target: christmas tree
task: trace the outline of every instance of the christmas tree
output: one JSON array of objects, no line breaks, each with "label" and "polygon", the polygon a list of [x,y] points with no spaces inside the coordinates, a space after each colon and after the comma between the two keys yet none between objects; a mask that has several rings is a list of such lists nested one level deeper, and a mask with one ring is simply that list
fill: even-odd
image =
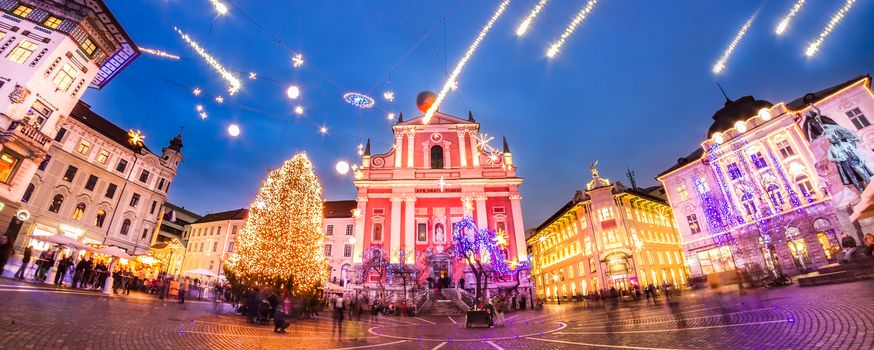
[{"label": "christmas tree", "polygon": [[250,207],[248,217],[235,242],[237,250],[226,262],[225,268],[229,281],[239,286],[254,286],[263,285],[292,290],[294,294],[306,294],[313,293],[323,286],[326,276],[323,235],[321,231],[323,216],[322,188],[311,163],[305,153],[300,153],[284,163],[279,169],[271,171],[262,186],[254,202]]}]

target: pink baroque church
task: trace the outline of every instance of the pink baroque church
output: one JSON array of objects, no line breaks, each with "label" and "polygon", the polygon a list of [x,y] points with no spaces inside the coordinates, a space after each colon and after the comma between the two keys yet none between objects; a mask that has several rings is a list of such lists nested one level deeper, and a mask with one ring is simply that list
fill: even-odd
[{"label": "pink baroque church", "polygon": [[[369,139],[359,167],[355,172],[355,185],[358,190],[354,245],[353,262],[361,267],[364,252],[375,246],[383,250],[393,264],[404,258],[408,264],[416,264],[420,273],[418,280],[422,282],[429,277],[455,284],[464,276],[468,287],[475,281],[465,263],[453,257],[451,251],[453,225],[467,215],[475,219],[480,227],[506,232],[505,256],[511,261],[520,262],[528,260],[519,187],[524,180],[516,175],[516,169],[506,139],[503,139],[503,152],[483,143],[479,137],[480,126],[470,112],[466,120],[437,111],[428,124],[423,124],[423,115],[404,122],[402,113],[393,128],[395,145],[385,153],[372,155]],[[370,275],[363,284],[372,286],[378,281],[378,277]],[[427,109],[420,103],[420,110]]]}]

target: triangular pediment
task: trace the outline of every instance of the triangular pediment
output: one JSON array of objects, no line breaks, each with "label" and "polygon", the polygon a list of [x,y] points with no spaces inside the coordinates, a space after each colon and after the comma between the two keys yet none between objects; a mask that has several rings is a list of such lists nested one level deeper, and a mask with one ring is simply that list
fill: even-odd
[{"label": "triangular pediment", "polygon": [[[442,125],[453,124],[478,124],[467,120],[450,115],[439,112],[436,112],[429,123],[429,125],[437,125],[444,124]],[[398,125],[422,125],[422,118],[424,117],[424,113],[410,120],[397,124]]]}]

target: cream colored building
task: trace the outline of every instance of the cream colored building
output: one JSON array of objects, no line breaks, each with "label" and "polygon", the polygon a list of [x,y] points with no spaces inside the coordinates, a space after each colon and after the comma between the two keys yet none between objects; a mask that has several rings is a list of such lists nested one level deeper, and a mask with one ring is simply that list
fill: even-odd
[{"label": "cream colored building", "polygon": [[[26,236],[62,234],[86,243],[116,246],[131,254],[146,254],[156,230],[169,188],[177,173],[177,168],[182,159],[182,135],[176,135],[159,155],[146,148],[129,143],[127,132],[96,113],[85,102],[79,102],[67,117],[58,122],[56,135],[52,140],[46,156],[20,198],[22,208],[30,212],[31,218],[26,221],[22,231]],[[46,245],[30,238],[18,241],[19,247],[29,243],[40,249],[45,249]]]},{"label": "cream colored building", "polygon": [[355,242],[354,230],[356,220],[353,215],[353,211],[357,208],[357,202],[353,200],[342,200],[340,201],[324,201],[324,210],[325,256],[328,261],[329,275],[329,281],[335,284],[344,285],[355,280],[352,256]]},{"label": "cream colored building", "polygon": [[672,211],[663,198],[662,189],[658,186],[645,189],[624,187],[621,183],[613,183],[601,177],[593,165],[593,179],[566,204],[542,224],[528,237],[527,242],[531,247],[533,276],[535,280],[537,295],[547,300],[566,299],[613,287],[618,289],[651,284],[659,285],[664,282],[679,287],[686,283],[686,274],[680,242],[680,237],[674,223]]},{"label": "cream colored building", "polygon": [[[184,276],[188,275],[184,272],[191,270],[202,269],[208,270],[218,275],[224,275],[222,266],[225,259],[235,251],[235,240],[248,215],[248,209],[243,208],[205,215],[191,224],[185,227],[183,239],[187,239],[187,245],[180,273]],[[200,277],[196,275],[189,275],[191,277]]]}]

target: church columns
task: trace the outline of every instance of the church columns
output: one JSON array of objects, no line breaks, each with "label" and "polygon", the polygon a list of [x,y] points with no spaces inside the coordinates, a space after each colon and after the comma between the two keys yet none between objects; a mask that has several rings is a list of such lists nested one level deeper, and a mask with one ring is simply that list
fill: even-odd
[{"label": "church columns", "polygon": [[405,201],[405,225],[404,249],[407,255],[406,257],[407,263],[411,263],[413,261],[415,252],[415,207],[416,197],[408,197],[404,199]]},{"label": "church columns", "polygon": [[460,167],[467,167],[466,142],[467,137],[468,133],[465,129],[461,131],[457,131],[458,141],[459,139],[460,162]]},{"label": "church columns", "polygon": [[400,248],[401,232],[401,220],[400,216],[401,210],[401,202],[404,198],[397,197],[393,197],[389,200],[391,201],[390,248],[389,253],[391,263],[398,263],[398,257],[394,252],[399,252]]},{"label": "church columns", "polygon": [[353,263],[361,263],[362,259],[364,242],[364,235],[366,211],[367,197],[362,196],[357,198],[357,208],[360,215],[355,220],[355,231],[354,233],[355,241],[353,249]]},{"label": "church columns", "polygon": [[407,168],[414,168],[414,141],[415,129],[408,129],[405,133],[407,137]]},{"label": "church columns", "polygon": [[525,236],[521,205],[521,196],[517,194],[513,194],[509,196],[511,203],[511,207],[513,219],[513,231],[517,253],[518,261],[528,261],[527,249],[525,241]]},{"label": "church columns", "polygon": [[479,156],[479,152],[477,142],[474,136],[474,135],[469,133],[468,136],[471,141],[472,148],[471,152],[472,158],[472,162],[474,167],[479,167],[480,165]]},{"label": "church columns", "polygon": [[479,228],[484,229],[488,227],[487,215],[486,206],[486,201],[487,197],[484,195],[480,195],[475,197],[476,204],[476,208],[477,222]]},{"label": "church columns", "polygon": [[395,143],[394,141],[395,148],[394,152],[395,168],[401,168],[402,162],[402,143],[403,133],[395,130]]}]

